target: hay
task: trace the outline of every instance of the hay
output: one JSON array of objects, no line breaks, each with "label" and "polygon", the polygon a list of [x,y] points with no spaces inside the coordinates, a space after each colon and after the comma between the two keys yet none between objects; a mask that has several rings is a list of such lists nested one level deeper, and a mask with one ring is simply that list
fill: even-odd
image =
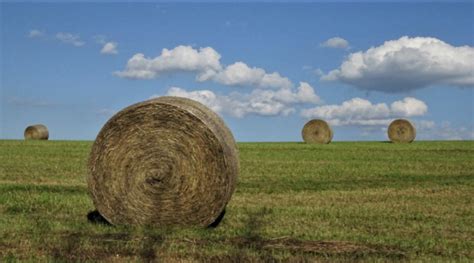
[{"label": "hay", "polygon": [[132,105],[115,114],[104,126],[98,135],[92,148],[88,164],[89,172],[87,179],[89,189],[94,205],[103,217],[109,222],[116,225],[152,225],[156,226],[181,225],[208,226],[217,219],[230,199],[235,187],[239,169],[238,153],[234,139],[230,131],[218,115],[199,103],[188,99],[175,97],[161,97]]},{"label": "hay", "polygon": [[24,136],[25,140],[48,140],[49,136],[49,132],[46,126],[41,124],[36,124],[38,125],[32,125],[27,127],[24,132]]},{"label": "hay", "polygon": [[388,130],[388,136],[390,140],[394,143],[410,143],[415,140],[416,134],[416,130],[414,126],[407,120],[403,119],[399,119],[395,120],[389,125]]},{"label": "hay", "polygon": [[309,143],[327,144],[330,143],[333,137],[333,133],[328,123],[323,120],[316,119],[310,121],[305,124],[302,130],[302,135],[304,142]]}]

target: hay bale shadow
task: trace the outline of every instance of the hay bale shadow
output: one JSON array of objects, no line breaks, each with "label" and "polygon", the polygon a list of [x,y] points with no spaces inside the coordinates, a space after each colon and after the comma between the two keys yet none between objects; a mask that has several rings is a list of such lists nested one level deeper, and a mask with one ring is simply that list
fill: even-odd
[{"label": "hay bale shadow", "polygon": [[98,210],[92,210],[94,211],[90,211],[87,215],[87,218],[90,223],[97,224],[106,225],[111,226],[112,224],[105,219],[99,212]]},{"label": "hay bale shadow", "polygon": [[210,224],[207,228],[210,229],[216,228],[221,222],[223,219],[226,211],[225,207],[223,210],[215,220],[214,222]]}]

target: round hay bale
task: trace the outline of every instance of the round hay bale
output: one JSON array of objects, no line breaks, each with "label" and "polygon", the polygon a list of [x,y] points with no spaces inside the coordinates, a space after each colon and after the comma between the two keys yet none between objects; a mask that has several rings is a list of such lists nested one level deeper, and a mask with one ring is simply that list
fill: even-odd
[{"label": "round hay bale", "polygon": [[25,140],[48,140],[49,136],[49,132],[46,126],[41,124],[35,124],[37,125],[32,125],[27,127],[24,132],[24,136]]},{"label": "round hay bale", "polygon": [[310,121],[305,124],[302,130],[302,135],[304,142],[309,143],[327,144],[330,143],[333,137],[333,132],[331,128],[327,122],[323,120],[317,119],[315,119]]},{"label": "round hay bale", "polygon": [[132,105],[115,114],[102,128],[93,145],[88,163],[89,173],[87,179],[88,186],[94,205],[103,217],[113,225],[152,225],[156,226],[175,225],[190,225],[207,227],[217,219],[224,209],[234,191],[239,171],[238,151],[232,134],[219,116],[203,105],[193,100],[175,97],[161,97]]},{"label": "round hay bale", "polygon": [[407,120],[403,119],[399,119],[395,120],[389,125],[388,130],[388,136],[390,140],[394,143],[410,143],[415,139],[416,135],[416,130],[414,126]]}]

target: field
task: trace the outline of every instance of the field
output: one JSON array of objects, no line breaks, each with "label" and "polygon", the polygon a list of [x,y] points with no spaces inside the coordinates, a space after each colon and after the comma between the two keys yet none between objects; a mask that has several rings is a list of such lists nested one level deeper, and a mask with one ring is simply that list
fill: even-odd
[{"label": "field", "polygon": [[202,261],[211,262],[234,261],[288,261],[292,262],[335,261],[474,261],[474,141],[438,142],[416,142],[407,146],[381,142],[335,142],[328,145],[308,145],[301,143],[239,143],[241,172],[237,189],[228,207],[223,222],[215,229],[175,228],[157,229],[142,227],[116,227],[88,223],[86,214],[94,209],[85,182],[87,159],[92,142],[74,141],[5,141],[0,141],[0,262],[8,262],[17,259],[29,261],[147,261],[173,262]]}]

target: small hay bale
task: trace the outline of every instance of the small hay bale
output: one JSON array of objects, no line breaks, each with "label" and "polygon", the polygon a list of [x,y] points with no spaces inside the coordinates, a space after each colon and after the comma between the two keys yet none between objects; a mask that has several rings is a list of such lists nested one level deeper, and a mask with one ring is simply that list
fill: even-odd
[{"label": "small hay bale", "polygon": [[388,130],[388,136],[390,140],[394,143],[410,143],[415,140],[416,134],[416,130],[414,126],[407,120],[403,119],[399,119],[395,120],[389,125]]},{"label": "small hay bale", "polygon": [[193,100],[175,97],[161,97],[132,105],[115,114],[102,128],[93,145],[88,163],[89,173],[87,179],[88,187],[95,207],[108,222],[115,225],[151,225],[155,226],[178,225],[208,226],[216,220],[225,208],[235,188],[239,170],[238,151],[232,134],[219,116],[203,105]]},{"label": "small hay bale", "polygon": [[327,144],[330,143],[333,137],[333,132],[331,128],[327,122],[323,120],[317,119],[315,119],[310,121],[305,124],[302,130],[302,135],[304,142],[309,143]]},{"label": "small hay bale", "polygon": [[41,124],[35,124],[37,125],[32,125],[27,127],[24,132],[24,136],[25,140],[48,140],[49,136],[49,132],[46,126]]}]

